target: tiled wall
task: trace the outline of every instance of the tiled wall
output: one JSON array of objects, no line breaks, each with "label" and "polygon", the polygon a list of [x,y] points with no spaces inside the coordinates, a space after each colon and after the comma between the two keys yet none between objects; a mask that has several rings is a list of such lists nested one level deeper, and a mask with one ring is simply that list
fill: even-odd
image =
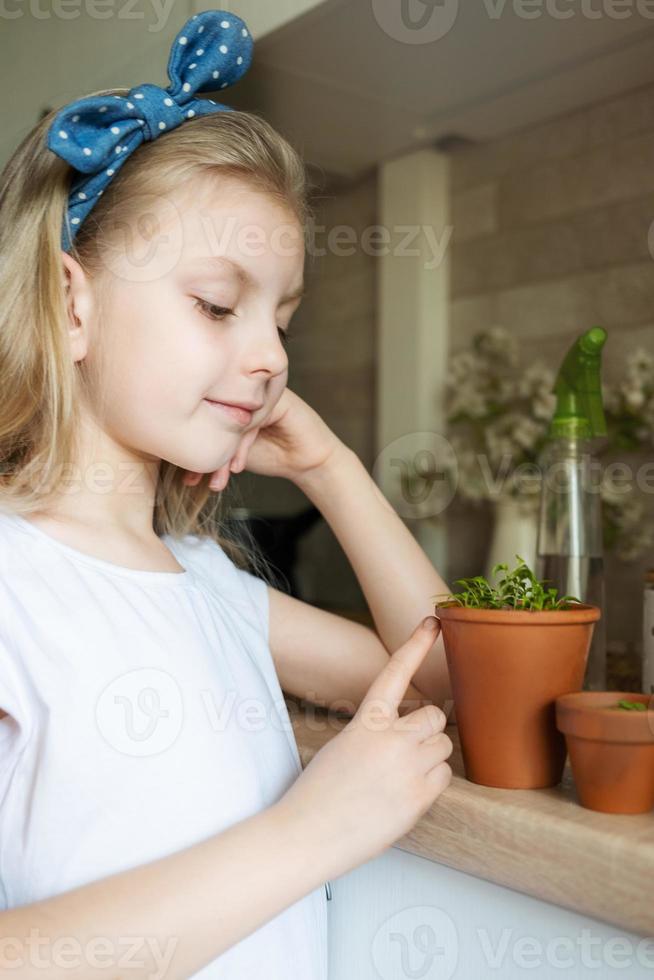
[{"label": "tiled wall", "polygon": [[597,322],[609,329],[606,365],[611,372],[623,348],[637,342],[654,346],[654,269],[647,239],[654,216],[654,85],[480,147],[469,148],[452,155],[453,216],[452,285],[452,350],[464,346],[481,324],[500,323],[554,360],[575,333]]},{"label": "tiled wall", "polygon": [[[453,205],[451,351],[467,346],[475,332],[485,326],[502,325],[522,341],[528,360],[541,358],[554,368],[576,334],[598,323],[606,327],[609,334],[604,357],[606,377],[616,376],[625,352],[638,343],[654,352],[654,262],[649,250],[654,241],[649,229],[654,219],[654,86],[649,86],[488,144],[463,148],[452,155]],[[639,641],[643,567],[654,567],[654,555],[635,565],[608,561],[609,635],[616,641]],[[479,561],[479,532],[488,532],[488,516],[479,515],[471,525],[455,520],[459,566]]]}]

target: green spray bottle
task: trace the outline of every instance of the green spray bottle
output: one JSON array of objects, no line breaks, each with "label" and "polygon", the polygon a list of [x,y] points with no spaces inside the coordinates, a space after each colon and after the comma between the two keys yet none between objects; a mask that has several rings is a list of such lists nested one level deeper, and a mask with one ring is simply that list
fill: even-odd
[{"label": "green spray bottle", "polygon": [[594,456],[598,443],[607,433],[602,400],[601,375],[601,357],[607,334],[603,327],[595,326],[580,336],[570,348],[562,363],[554,388],[556,407],[539,462],[542,481],[537,551],[536,574],[558,588],[561,594],[572,594],[586,603],[599,606],[603,613],[594,628],[583,685],[584,690],[606,690],[606,642],[600,465]]}]

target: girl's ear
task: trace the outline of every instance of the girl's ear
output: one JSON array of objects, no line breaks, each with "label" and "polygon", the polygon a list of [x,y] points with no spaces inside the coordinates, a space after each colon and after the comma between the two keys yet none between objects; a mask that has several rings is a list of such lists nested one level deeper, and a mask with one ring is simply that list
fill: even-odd
[{"label": "girl's ear", "polygon": [[92,294],[87,277],[79,263],[72,256],[61,250],[63,279],[62,284],[65,296],[72,356],[75,361],[81,360],[86,356],[90,339],[91,315],[93,309]]}]

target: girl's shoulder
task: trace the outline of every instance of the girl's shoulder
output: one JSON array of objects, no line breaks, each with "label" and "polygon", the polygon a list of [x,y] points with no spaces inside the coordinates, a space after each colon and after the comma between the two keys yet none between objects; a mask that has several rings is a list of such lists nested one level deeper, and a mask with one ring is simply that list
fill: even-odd
[{"label": "girl's shoulder", "polygon": [[181,536],[175,536],[168,534],[164,534],[161,539],[186,568],[197,573],[210,573],[215,574],[220,571],[225,580],[225,585],[234,584],[237,580],[235,573],[239,571],[238,567],[216,539],[207,535],[203,536],[192,534]]},{"label": "girl's shoulder", "polygon": [[210,536],[187,535],[183,537],[174,537],[163,534],[162,539],[170,549],[183,567],[191,571],[196,581],[200,579],[208,590],[240,606],[242,611],[254,616],[259,623],[263,624],[266,637],[268,636],[269,599],[267,582],[252,571],[239,567],[217,540]]}]

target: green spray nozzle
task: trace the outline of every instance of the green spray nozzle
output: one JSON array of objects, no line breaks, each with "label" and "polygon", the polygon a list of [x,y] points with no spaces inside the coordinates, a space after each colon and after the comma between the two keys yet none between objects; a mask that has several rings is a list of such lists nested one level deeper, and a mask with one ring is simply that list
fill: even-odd
[{"label": "green spray nozzle", "polygon": [[589,438],[606,435],[607,431],[603,408],[601,382],[601,354],[608,335],[602,326],[595,326],[584,333],[575,341],[564,358],[555,383],[554,392],[557,397],[556,409],[549,430],[549,437]]}]

